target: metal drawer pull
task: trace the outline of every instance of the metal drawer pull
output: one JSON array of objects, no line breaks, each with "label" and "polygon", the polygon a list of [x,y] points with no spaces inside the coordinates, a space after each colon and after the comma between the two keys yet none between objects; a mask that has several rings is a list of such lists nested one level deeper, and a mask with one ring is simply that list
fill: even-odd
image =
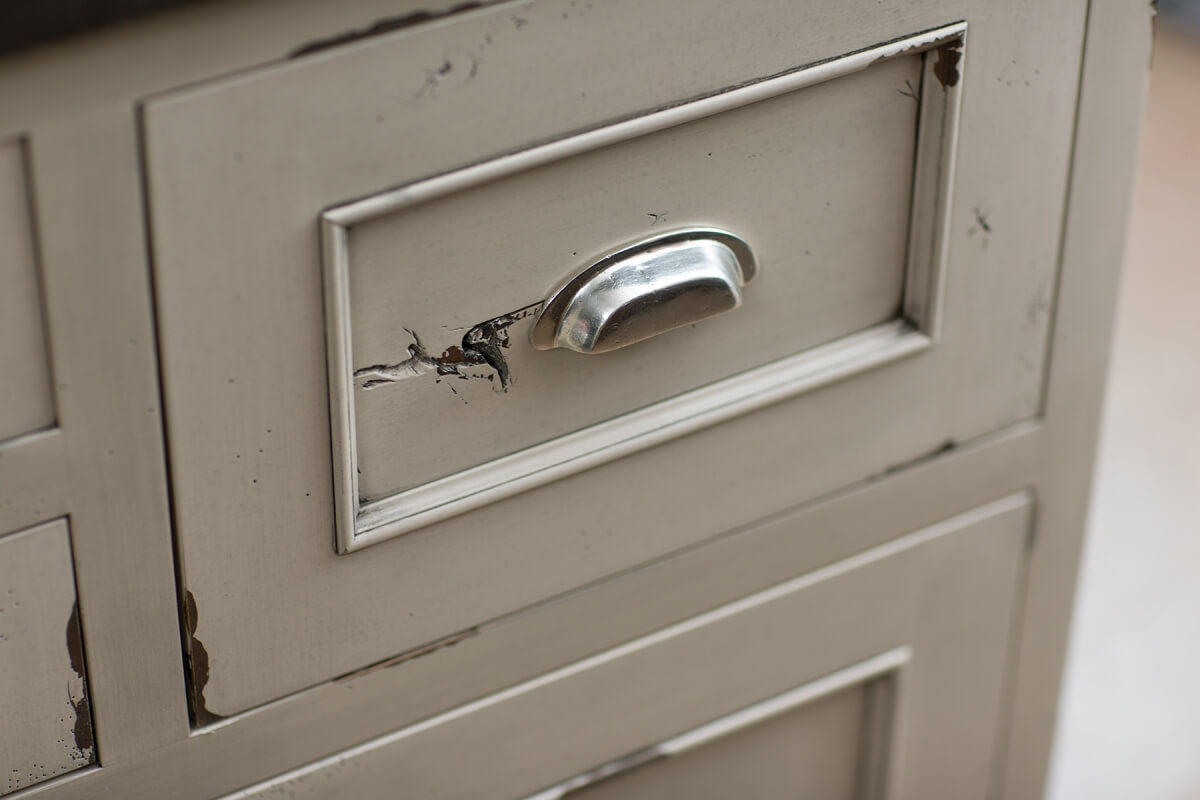
[{"label": "metal drawer pull", "polygon": [[739,237],[718,229],[695,228],[670,233],[637,243],[601,259],[565,283],[545,301],[531,331],[531,345],[540,350],[563,348],[582,353],[600,353],[617,349],[654,336],[737,308],[742,302],[742,287],[753,279],[758,270],[750,247]]}]

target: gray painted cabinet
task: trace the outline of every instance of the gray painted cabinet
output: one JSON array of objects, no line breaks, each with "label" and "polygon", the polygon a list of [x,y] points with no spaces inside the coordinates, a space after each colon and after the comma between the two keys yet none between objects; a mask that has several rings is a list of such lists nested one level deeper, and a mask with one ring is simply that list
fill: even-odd
[{"label": "gray painted cabinet", "polygon": [[[1150,32],[1146,9],[1098,0],[866,2],[571,0],[418,6],[408,0],[215,0],[0,57],[0,767],[0,794],[46,798],[627,797],[1031,798],[1041,793],[1078,557]],[[604,319],[607,353],[551,347],[584,339]]]}]

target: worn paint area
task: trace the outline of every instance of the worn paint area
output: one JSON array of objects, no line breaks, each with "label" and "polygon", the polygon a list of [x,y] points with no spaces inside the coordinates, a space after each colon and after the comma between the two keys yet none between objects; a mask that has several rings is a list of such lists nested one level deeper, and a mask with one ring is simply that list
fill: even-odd
[{"label": "worn paint area", "polygon": [[989,220],[989,214],[977,207],[973,207],[972,212],[974,223],[967,231],[967,235],[972,237],[979,233],[983,251],[987,251],[993,228]]},{"label": "worn paint area", "polygon": [[336,684],[355,680],[377,671],[394,667],[399,665],[455,645],[467,639],[477,636],[481,630],[475,626],[389,658],[335,679]]},{"label": "worn paint area", "polygon": [[209,678],[209,657],[203,644],[195,636],[198,620],[198,609],[193,593],[187,590],[184,605],[185,616],[187,661],[186,668],[192,711],[195,724],[200,726],[219,721],[224,717],[208,710],[205,703],[204,690]]},{"label": "worn paint area", "polygon": [[956,86],[960,78],[960,63],[962,55],[962,46],[960,41],[954,41],[938,47],[935,51],[935,61],[933,71],[935,76],[944,88],[948,88]]},{"label": "worn paint area", "polygon": [[517,322],[533,315],[542,304],[535,303],[482,322],[470,328],[463,336],[459,344],[445,349],[440,356],[431,356],[415,330],[405,328],[414,341],[407,347],[408,357],[395,363],[372,365],[356,369],[353,375],[362,390],[369,390],[415,376],[434,375],[436,379],[451,378],[463,380],[481,379],[499,383],[498,392],[507,392],[513,378],[504,351],[511,347],[509,328]]},{"label": "worn paint area", "polygon": [[959,445],[954,439],[948,439],[934,449],[908,460],[888,466],[883,470],[868,477],[867,482],[871,483],[930,462],[944,455],[956,451]]},{"label": "worn paint area", "polygon": [[95,762],[95,754],[90,711],[88,700],[86,670],[84,659],[77,601],[73,606],[66,628],[66,642],[70,665],[80,681],[81,687],[77,697],[68,689],[68,702],[75,714],[75,720],[72,732],[76,751],[75,758],[89,764]]},{"label": "worn paint area", "polygon": [[61,519],[0,537],[0,779],[0,797],[94,764],[98,759],[91,718],[80,610],[75,591],[67,520]]},{"label": "worn paint area", "polygon": [[484,2],[464,2],[442,11],[419,10],[405,15],[382,18],[361,29],[347,31],[300,45],[288,53],[288,58],[295,58],[403,29],[434,20],[454,15],[484,6]]}]

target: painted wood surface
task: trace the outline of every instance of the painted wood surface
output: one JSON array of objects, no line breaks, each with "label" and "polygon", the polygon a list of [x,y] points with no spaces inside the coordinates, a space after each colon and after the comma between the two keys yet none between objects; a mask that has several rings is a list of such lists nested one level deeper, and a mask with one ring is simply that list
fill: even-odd
[{"label": "painted wood surface", "polygon": [[[693,71],[665,70],[622,84],[594,67],[561,78],[605,89],[578,107],[636,113],[694,78],[695,93],[719,84],[720,69],[753,78],[768,60],[779,71],[796,65],[797,52],[820,59],[963,18],[971,31],[960,78],[965,100],[956,202],[948,232],[950,264],[962,273],[947,283],[946,336],[1010,342],[1025,356],[992,373],[993,360],[962,356],[955,381],[929,383],[913,396],[890,394],[891,379],[857,380],[793,404],[625,460],[622,470],[595,470],[609,497],[692,464],[691,487],[665,487],[665,512],[647,498],[620,510],[588,504],[584,483],[566,480],[553,489],[562,508],[587,508],[598,524],[560,542],[548,535],[519,548],[520,530],[547,523],[537,504],[509,501],[440,528],[459,540],[444,552],[428,545],[369,567],[375,591],[360,591],[340,577],[308,586],[313,597],[365,608],[420,573],[396,566],[452,560],[480,548],[498,569],[526,581],[539,575],[521,556],[548,548],[579,563],[591,561],[615,535],[639,568],[591,562],[584,588],[577,572],[555,599],[446,634],[430,624],[410,638],[435,645],[398,654],[395,638],[374,668],[361,661],[337,679],[189,734],[178,631],[188,620],[176,605],[149,287],[137,108],[146,97],[190,84],[237,84],[358,53],[408,51],[424,21],[436,33],[402,70],[416,92],[463,19],[503,14],[557,26],[560,44],[620,28],[618,15],[562,18],[558,8],[510,3],[437,19],[453,2],[216,2],[0,59],[0,137],[25,143],[41,258],[44,310],[61,427],[0,446],[0,531],[14,531],[70,514],[96,736],[103,768],[77,770],[27,790],[30,797],[167,796],[209,798],[302,766],[712,608],[1014,491],[1032,487],[1039,500],[1008,689],[1011,711],[997,722],[1012,742],[996,750],[993,788],[1014,799],[1039,796],[1048,748],[1088,485],[1123,227],[1122,175],[1131,162],[1149,41],[1148,9],[1107,2],[1088,3],[1088,58],[1081,68],[1083,4],[912,3],[883,12],[870,3],[796,9],[783,25],[765,3],[762,18],[725,8],[681,22],[669,42],[750,28],[755,48],[729,50]],[[220,590],[197,594],[194,632],[233,621],[247,607],[278,623],[295,604],[271,601],[279,585]],[[416,154],[420,169],[395,177],[400,158],[377,156],[392,129],[386,113],[376,150],[363,149],[360,176],[315,193],[337,204],[419,177],[434,161]],[[931,394],[940,398],[936,416],[955,419],[953,443],[926,426],[886,426],[883,421]],[[1026,409],[1016,425],[978,405],[954,412],[947,397],[968,382],[1002,409]],[[999,329],[975,321],[979,307],[962,301],[961,274],[977,282],[991,305],[1011,310]],[[1076,103],[1072,83],[1082,70],[1083,86],[1074,141],[1070,203],[1053,187],[1065,168]],[[321,625],[314,625],[300,672],[329,674]],[[289,518],[293,535],[321,517],[319,538],[328,536],[329,503]],[[447,127],[446,146],[477,135],[476,161],[488,156],[486,129]],[[212,577],[238,571],[246,554],[221,556],[214,547]],[[679,504],[712,510],[681,531],[672,527]],[[259,696],[292,690],[250,669]],[[217,534],[247,517],[240,507],[223,513]],[[441,82],[436,105],[470,90]],[[1062,258],[1057,293],[1040,281]],[[259,561],[295,576],[297,559]],[[872,466],[866,473],[841,449],[848,444]],[[299,399],[285,393],[273,401],[292,414]],[[353,637],[374,643],[380,629],[364,626]],[[523,142],[535,143],[539,120],[528,120]],[[1052,314],[1053,351],[1039,351]],[[529,76],[536,65],[518,58],[515,75]],[[858,419],[850,433],[822,421]],[[1001,158],[1001,138],[1021,157]],[[479,620],[483,604],[456,615]],[[579,760],[580,771],[611,755]],[[347,560],[374,561],[368,550]],[[256,622],[254,635],[276,635]]]},{"label": "painted wood surface", "polygon": [[60,520],[0,538],[0,751],[0,796],[96,763],[96,757],[78,606],[76,598],[67,523]]},{"label": "painted wood surface", "polygon": [[[210,668],[203,697],[209,714],[228,715],[469,628],[858,481],[884,468],[1032,417],[1039,405],[1078,62],[1077,47],[1043,46],[1082,36],[1082,4],[1045,7],[912,3],[895,19],[845,5],[801,15],[791,3],[765,4],[750,18],[719,2],[681,21],[667,5],[570,7],[568,3],[475,10],[451,21],[155,99],[146,106],[146,146],[167,415],[181,557]],[[526,493],[339,560],[333,553],[333,500],[317,216],[328,206],[691,97],[964,19],[969,31],[961,62],[943,76],[963,91],[941,340],[930,352]],[[676,53],[649,46],[664,35],[692,37],[723,29],[717,50]],[[848,235],[870,238],[881,206],[839,220]],[[426,304],[458,303],[448,270]],[[524,86],[520,114],[501,87]],[[855,95],[845,94],[846,125],[855,118]],[[671,59],[670,71],[647,69],[654,58]],[[414,447],[406,456],[419,464],[428,448]],[[988,196],[1007,198],[1000,218]],[[586,72],[596,80],[581,90],[576,75]],[[446,52],[460,54],[443,77]],[[906,99],[902,80],[888,102]],[[1022,118],[1016,133],[999,122]],[[396,81],[367,80],[385,71]]]},{"label": "painted wood surface", "polygon": [[[228,800],[247,800],[292,792],[296,798],[381,797],[398,784],[414,795],[446,797],[519,796],[754,703],[905,646],[912,650],[912,662],[899,668],[895,714],[888,714],[882,735],[895,760],[868,762],[889,772],[875,797],[984,797],[990,780],[992,746],[1002,702],[1005,661],[1029,530],[1030,498],[1017,495],[622,645],[297,771],[229,796]],[[842,752],[832,757],[851,762],[857,753]],[[455,769],[468,760],[474,769]]]}]

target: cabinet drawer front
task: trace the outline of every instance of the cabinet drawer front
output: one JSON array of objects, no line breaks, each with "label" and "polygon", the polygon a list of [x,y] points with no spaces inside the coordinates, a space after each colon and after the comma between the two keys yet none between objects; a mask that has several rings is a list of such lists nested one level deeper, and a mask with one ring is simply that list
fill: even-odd
[{"label": "cabinet drawer front", "polygon": [[[390,787],[401,786],[411,796],[537,798],[731,796],[722,780],[740,788],[733,796],[794,797],[810,788],[816,797],[983,797],[988,794],[994,741],[1000,726],[1005,666],[1032,509],[1028,497],[1018,494],[558,670],[233,795],[239,800],[289,792],[298,798],[386,797]],[[708,782],[707,773],[729,768]]]},{"label": "cabinet drawer front", "polygon": [[[764,0],[749,14],[727,3],[619,2],[578,6],[566,1],[480,9],[145,100],[143,111],[145,162],[180,573],[192,598],[191,650],[206,655],[192,682],[198,720],[210,721],[470,631],[479,625],[1037,414],[1048,330],[1084,5],[916,0],[885,16],[866,0],[823,10]],[[513,382],[504,393],[490,363],[464,380],[432,370],[364,390],[359,368],[404,363],[418,334],[430,358],[453,357],[459,331],[541,301],[563,280],[605,254],[674,226],[721,227],[759,248],[763,266],[737,310],[607,354],[589,355],[526,346],[530,317],[514,321],[504,353]],[[797,86],[658,127],[658,119],[796,75]],[[963,31],[965,44],[940,53],[898,46],[933,31]],[[942,122],[960,92],[956,137],[931,136]]]},{"label": "cabinet drawer front", "polygon": [[[963,45],[960,24],[864,51],[332,209],[324,215],[326,302],[341,549],[353,550],[529,488],[925,348],[934,329],[941,249],[923,246],[939,239],[952,162],[957,88],[940,86],[935,74]],[[737,312],[684,327],[602,356],[534,348],[530,334],[548,288],[641,236],[701,236],[714,224],[740,236],[749,250],[756,277]]]}]

